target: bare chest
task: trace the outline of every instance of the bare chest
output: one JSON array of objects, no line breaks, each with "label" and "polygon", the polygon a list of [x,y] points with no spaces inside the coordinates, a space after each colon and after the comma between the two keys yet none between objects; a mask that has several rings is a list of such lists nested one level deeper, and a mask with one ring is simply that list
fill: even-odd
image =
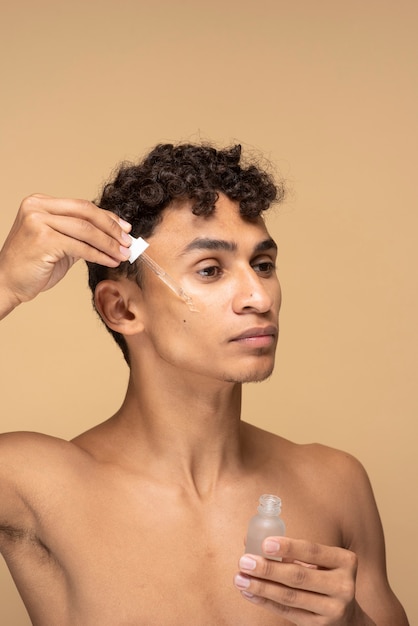
[{"label": "bare chest", "polygon": [[[42,594],[45,587],[56,590],[53,595],[62,601],[53,610],[55,620],[62,613],[61,625],[105,626],[183,626],[190,623],[199,626],[271,625],[280,626],[281,622],[262,609],[253,606],[242,598],[233,584],[233,578],[238,569],[238,560],[244,550],[242,529],[227,520],[215,525],[180,514],[157,519],[153,516],[124,516],[122,512],[102,510],[101,516],[96,509],[93,515],[80,511],[76,520],[61,521],[59,532],[50,536],[54,555],[49,564],[37,564],[37,593]],[[44,626],[50,626],[47,615],[44,621],[34,622]]]},{"label": "bare chest", "polygon": [[[271,626],[288,626],[288,622],[244,600],[233,584],[233,578],[238,569],[238,561],[244,550],[244,538],[249,518],[254,512],[254,497],[248,498],[248,505],[243,503],[242,493],[238,495],[229,509],[222,499],[209,507],[190,506],[180,499],[167,499],[146,490],[124,489],[102,484],[85,486],[74,486],[65,494],[54,494],[43,514],[41,539],[50,552],[39,558],[39,548],[24,549],[15,560],[11,559],[11,568],[22,596],[37,626],[98,626],[182,626],[192,624],[198,626]],[[331,527],[301,510],[288,497],[288,535],[333,544],[339,541]]]}]

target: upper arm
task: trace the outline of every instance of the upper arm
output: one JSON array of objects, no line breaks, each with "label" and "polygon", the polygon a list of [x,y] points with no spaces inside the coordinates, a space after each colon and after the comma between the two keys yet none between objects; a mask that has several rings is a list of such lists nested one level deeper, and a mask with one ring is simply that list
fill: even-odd
[{"label": "upper arm", "polygon": [[405,613],[390,587],[387,576],[385,544],[383,528],[370,481],[364,467],[355,459],[346,455],[345,466],[346,499],[344,497],[343,524],[343,533],[346,547],[355,553],[358,559],[358,568],[356,586],[356,598],[363,610],[381,626],[406,626],[408,622]]},{"label": "upper arm", "polygon": [[19,537],[31,524],[32,514],[25,500],[24,493],[24,477],[30,468],[21,445],[22,439],[21,435],[17,433],[0,434],[0,547],[1,551],[11,540]]},{"label": "upper arm", "polygon": [[36,533],[40,513],[48,496],[51,477],[55,474],[63,459],[63,446],[69,446],[66,442],[42,434],[26,432],[0,434],[0,549],[4,551],[11,541],[25,537],[33,537]]}]

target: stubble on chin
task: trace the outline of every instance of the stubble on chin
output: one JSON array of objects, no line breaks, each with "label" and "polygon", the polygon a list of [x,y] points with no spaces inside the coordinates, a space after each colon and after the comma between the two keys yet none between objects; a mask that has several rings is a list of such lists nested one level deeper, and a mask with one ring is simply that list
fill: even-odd
[{"label": "stubble on chin", "polygon": [[223,380],[230,383],[239,384],[262,382],[268,379],[273,373],[274,365],[272,365],[264,370],[260,370],[260,368],[255,369],[251,371],[246,370],[233,376],[229,373],[225,373]]},{"label": "stubble on chin", "polygon": [[275,352],[272,353],[261,347],[254,356],[259,357],[257,361],[252,363],[251,365],[247,363],[246,367],[243,366],[242,371],[236,371],[233,373],[230,371],[224,371],[224,375],[220,377],[223,381],[236,384],[241,384],[255,382],[262,382],[268,379],[272,375],[275,364]]}]

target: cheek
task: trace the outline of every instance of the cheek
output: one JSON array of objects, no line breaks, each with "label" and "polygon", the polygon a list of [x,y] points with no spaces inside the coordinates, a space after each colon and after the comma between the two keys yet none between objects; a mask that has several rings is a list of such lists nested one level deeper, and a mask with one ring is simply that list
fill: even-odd
[{"label": "cheek", "polygon": [[[230,306],[233,296],[233,286],[232,281],[214,284],[200,284],[195,280],[191,280],[186,277],[182,282],[182,287],[191,300],[193,305],[192,307],[187,307],[184,313],[184,319],[187,313],[192,313],[192,317],[187,314],[187,319],[192,325],[195,321],[201,321],[202,324],[213,323],[213,318],[215,314],[220,317],[227,311]],[[196,320],[199,316],[203,320]]]},{"label": "cheek", "polygon": [[164,306],[152,307],[149,312],[145,329],[146,334],[160,356],[168,360],[184,359],[203,358],[207,355],[208,350],[215,340],[213,312],[210,308],[201,306],[199,312],[190,311],[187,305],[174,297],[174,302],[169,303],[165,299]]}]

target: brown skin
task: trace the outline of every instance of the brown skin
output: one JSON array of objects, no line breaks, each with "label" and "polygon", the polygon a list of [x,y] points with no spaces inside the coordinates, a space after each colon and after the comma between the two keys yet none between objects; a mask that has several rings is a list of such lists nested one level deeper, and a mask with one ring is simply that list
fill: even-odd
[{"label": "brown skin", "polygon": [[[281,292],[274,269],[275,247],[259,250],[260,244],[270,239],[262,220],[243,222],[234,203],[221,196],[212,218],[194,217],[188,204],[167,210],[150,241],[149,255],[174,276],[191,296],[200,312],[193,312],[150,272],[145,275],[143,290],[127,279],[101,282],[96,293],[97,306],[107,324],[126,336],[132,361],[127,395],[117,414],[70,442],[36,434],[17,433],[0,436],[0,546],[35,626],[218,625],[262,625],[405,626],[407,618],[387,583],[382,528],[367,475],[357,461],[348,455],[319,445],[300,446],[240,421],[241,383],[265,378],[273,370]],[[0,257],[0,317],[57,281],[77,258],[98,259],[114,268],[126,255],[123,233],[130,228],[88,203],[39,196],[25,201]],[[256,569],[245,569],[252,561],[241,561],[245,531],[261,492],[276,493],[282,497],[288,537],[280,539],[281,563],[255,556]],[[228,242],[220,250],[186,249],[198,236]],[[265,328],[258,336],[246,330]]]}]

